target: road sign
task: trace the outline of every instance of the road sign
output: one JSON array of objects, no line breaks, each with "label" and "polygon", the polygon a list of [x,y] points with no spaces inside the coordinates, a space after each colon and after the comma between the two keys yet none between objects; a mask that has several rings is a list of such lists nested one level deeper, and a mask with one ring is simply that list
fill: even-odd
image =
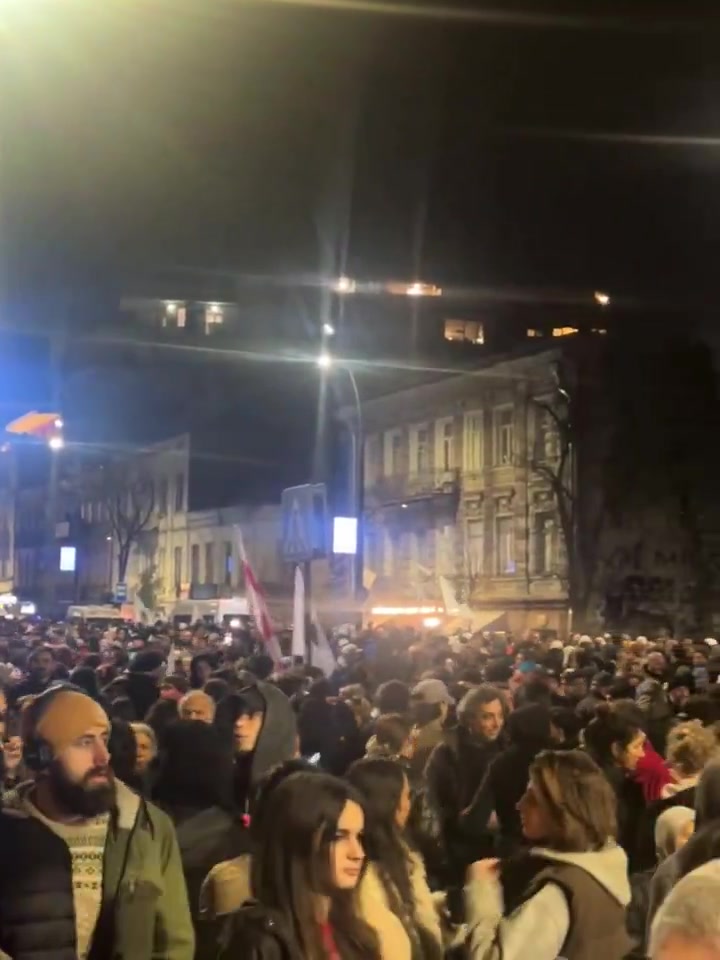
[{"label": "road sign", "polygon": [[115,598],[117,602],[124,602],[127,598],[127,582],[117,582],[115,589]]},{"label": "road sign", "polygon": [[282,549],[285,560],[289,562],[302,562],[325,556],[327,552],[327,508],[325,484],[308,484],[285,489],[282,495]]}]

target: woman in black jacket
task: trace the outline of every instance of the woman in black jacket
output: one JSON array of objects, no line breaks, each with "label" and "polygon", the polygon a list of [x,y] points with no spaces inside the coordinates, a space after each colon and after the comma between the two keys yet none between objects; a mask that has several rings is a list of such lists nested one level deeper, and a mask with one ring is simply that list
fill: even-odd
[{"label": "woman in black jacket", "polygon": [[332,776],[316,773],[296,773],[284,780],[268,797],[258,848],[251,867],[251,886],[257,902],[246,904],[230,919],[220,956],[225,960],[340,960],[379,960],[378,938],[374,931],[360,916],[356,891],[363,874],[364,854],[362,843],[364,815],[360,798],[348,784]]}]

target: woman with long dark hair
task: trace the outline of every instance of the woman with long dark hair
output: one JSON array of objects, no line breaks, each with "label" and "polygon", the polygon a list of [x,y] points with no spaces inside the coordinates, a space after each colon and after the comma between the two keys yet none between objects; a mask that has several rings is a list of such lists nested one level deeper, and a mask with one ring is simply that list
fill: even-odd
[{"label": "woman with long dark hair", "polygon": [[617,804],[617,839],[627,854],[631,873],[642,867],[639,846],[639,838],[647,805],[645,801],[642,787],[634,775],[638,765],[644,756],[646,736],[633,712],[617,709],[607,704],[600,704],[597,709],[596,716],[583,731],[583,740],[586,749],[601,769],[613,790]]},{"label": "woman with long dark hair", "polygon": [[396,761],[385,758],[366,758],[353,764],[346,777],[362,797],[366,815],[364,841],[369,866],[360,886],[361,906],[365,916],[371,914],[372,903],[377,903],[400,919],[408,941],[407,949],[413,960],[428,960],[442,957],[442,940],[439,921],[428,886],[422,858],[409,847],[404,833],[411,807],[410,787],[404,768]]},{"label": "woman with long dark hair", "polygon": [[295,960],[380,960],[377,935],[359,914],[356,890],[363,873],[364,857],[362,842],[364,815],[358,796],[349,785],[338,779],[324,774],[297,773],[287,778],[268,796],[263,829],[251,867],[251,884],[256,903],[244,905],[231,919],[220,956],[228,960],[262,960],[279,956]]}]

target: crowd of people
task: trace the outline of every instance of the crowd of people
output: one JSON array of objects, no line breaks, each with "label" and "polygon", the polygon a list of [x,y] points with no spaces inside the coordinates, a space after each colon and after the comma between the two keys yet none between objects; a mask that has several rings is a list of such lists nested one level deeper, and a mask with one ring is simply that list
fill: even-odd
[{"label": "crowd of people", "polygon": [[690,639],[488,634],[452,636],[374,629],[334,640],[337,665],[329,677],[311,665],[272,662],[249,630],[223,635],[204,625],[100,630],[34,622],[4,624],[0,638],[0,960],[436,960],[445,956],[473,960],[623,960],[719,960],[720,928],[715,907],[720,881],[720,645]]}]

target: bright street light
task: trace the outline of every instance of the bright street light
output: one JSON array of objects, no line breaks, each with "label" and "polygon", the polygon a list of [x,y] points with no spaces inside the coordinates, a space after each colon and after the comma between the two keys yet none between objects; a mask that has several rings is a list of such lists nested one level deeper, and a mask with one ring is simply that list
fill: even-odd
[{"label": "bright street light", "polygon": [[54,427],[57,429],[61,429],[64,427],[64,423],[62,419],[63,418],[56,418],[54,422]]},{"label": "bright street light", "polygon": [[64,439],[60,436],[52,436],[48,442],[50,449],[54,451],[58,451],[64,448]]},{"label": "bright street light", "polygon": [[597,304],[604,307],[610,304],[611,297],[607,293],[596,291],[594,294],[594,298]]},{"label": "bright street light", "polygon": [[322,353],[317,359],[318,366],[322,369],[329,369],[332,365],[332,357],[326,353]]},{"label": "bright street light", "polygon": [[325,322],[322,326],[322,331],[325,336],[333,336],[335,333],[335,329],[332,324]]},{"label": "bright street light", "polygon": [[354,293],[356,290],[356,281],[346,276],[340,276],[335,282],[333,286],[334,292],[341,295]]}]

